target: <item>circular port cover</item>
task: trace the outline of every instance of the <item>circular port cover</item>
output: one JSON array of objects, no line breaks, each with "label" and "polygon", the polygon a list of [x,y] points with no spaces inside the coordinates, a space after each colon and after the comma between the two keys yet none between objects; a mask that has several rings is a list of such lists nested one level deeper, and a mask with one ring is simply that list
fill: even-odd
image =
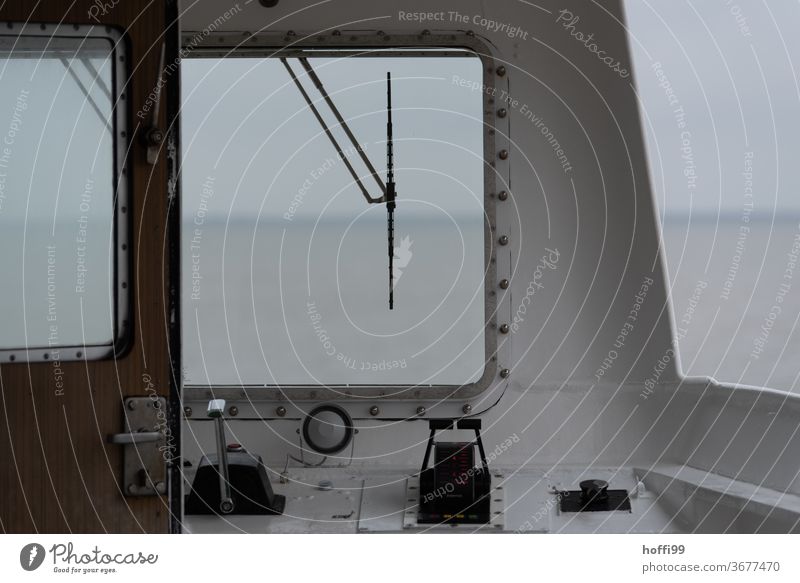
[{"label": "circular port cover", "polygon": [[313,409],[306,417],[303,423],[302,432],[304,440],[312,450],[320,454],[329,455],[335,454],[343,450],[351,442],[354,430],[351,417],[342,407],[332,404],[324,404]]}]

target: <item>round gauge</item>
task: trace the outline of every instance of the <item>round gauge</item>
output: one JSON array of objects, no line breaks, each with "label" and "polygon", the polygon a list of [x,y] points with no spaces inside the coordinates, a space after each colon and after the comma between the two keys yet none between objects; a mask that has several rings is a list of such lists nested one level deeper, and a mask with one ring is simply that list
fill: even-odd
[{"label": "round gauge", "polygon": [[346,448],[352,439],[354,431],[351,417],[341,406],[330,404],[325,404],[314,408],[306,417],[303,423],[302,432],[304,440],[313,451],[326,455],[336,454]]}]

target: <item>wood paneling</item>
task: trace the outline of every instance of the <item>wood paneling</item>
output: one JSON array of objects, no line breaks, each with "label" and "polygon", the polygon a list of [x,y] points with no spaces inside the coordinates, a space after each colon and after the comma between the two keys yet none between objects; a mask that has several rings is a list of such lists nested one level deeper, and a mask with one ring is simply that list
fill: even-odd
[{"label": "wood paneling", "polygon": [[[144,147],[138,141],[142,121],[133,113],[140,109],[157,82],[161,50],[165,27],[165,4],[161,1],[104,0],[70,2],[13,0],[0,3],[0,21],[19,21],[91,24],[90,11],[100,22],[123,28],[129,38],[131,124],[136,131],[128,165],[133,174],[132,204],[134,227],[132,232],[134,340],[130,352],[116,360],[64,363],[64,396],[57,396],[52,363],[2,365],[0,369],[0,527],[4,532],[165,532],[170,524],[167,497],[125,498],[120,492],[121,447],[106,444],[106,434],[122,431],[122,397],[148,394],[144,375],[148,375],[158,393],[169,395],[169,375],[167,285],[168,249],[166,238],[167,210],[166,166],[163,151],[156,166],[146,164]],[[165,107],[160,108],[164,128]]]}]

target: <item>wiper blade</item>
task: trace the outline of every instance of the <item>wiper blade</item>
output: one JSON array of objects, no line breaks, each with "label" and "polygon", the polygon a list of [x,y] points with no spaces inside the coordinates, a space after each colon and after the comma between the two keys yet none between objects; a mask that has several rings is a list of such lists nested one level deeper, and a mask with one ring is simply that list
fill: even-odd
[{"label": "wiper blade", "polygon": [[393,268],[394,248],[394,213],[396,206],[395,200],[396,196],[393,166],[393,145],[392,122],[391,89],[391,73],[387,71],[387,178],[385,200],[386,198],[389,266],[389,309],[393,311],[394,301],[393,289],[394,287]]}]

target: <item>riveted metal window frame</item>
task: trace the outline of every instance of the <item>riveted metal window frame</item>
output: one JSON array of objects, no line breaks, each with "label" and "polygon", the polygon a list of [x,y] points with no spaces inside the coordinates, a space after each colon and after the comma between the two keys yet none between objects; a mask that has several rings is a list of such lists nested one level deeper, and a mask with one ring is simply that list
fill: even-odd
[{"label": "riveted metal window frame", "polygon": [[499,236],[509,232],[511,213],[503,213],[502,225],[498,224],[497,193],[508,190],[508,159],[498,156],[498,141],[508,142],[508,120],[496,114],[498,108],[493,97],[501,86],[507,91],[508,78],[497,73],[496,49],[487,41],[472,33],[432,34],[426,31],[414,35],[335,31],[324,34],[295,34],[183,31],[182,56],[188,58],[266,58],[320,57],[350,55],[361,57],[426,56],[478,57],[483,66],[484,176],[484,269],[485,363],[483,374],[476,382],[460,385],[297,385],[183,385],[184,401],[201,401],[213,398],[224,398],[237,403],[254,403],[252,415],[270,417],[270,412],[257,403],[359,400],[362,404],[371,401],[444,401],[473,399],[491,388],[507,382],[511,334],[502,331],[508,328],[498,324],[499,317],[504,323],[510,312],[510,293],[498,293],[498,279],[510,279],[511,255],[507,247],[498,245]]},{"label": "riveted metal window frame", "polygon": [[130,100],[128,94],[129,47],[127,37],[115,27],[101,25],[26,23],[0,22],[0,49],[20,51],[26,47],[56,51],[61,47],[72,52],[86,39],[105,39],[111,44],[112,80],[113,161],[114,191],[108,195],[114,197],[113,238],[113,310],[113,337],[111,343],[94,345],[24,346],[0,349],[0,363],[27,363],[51,361],[90,361],[122,356],[129,348],[132,340],[131,274],[130,246],[131,222],[130,174],[127,164],[130,147]]}]

